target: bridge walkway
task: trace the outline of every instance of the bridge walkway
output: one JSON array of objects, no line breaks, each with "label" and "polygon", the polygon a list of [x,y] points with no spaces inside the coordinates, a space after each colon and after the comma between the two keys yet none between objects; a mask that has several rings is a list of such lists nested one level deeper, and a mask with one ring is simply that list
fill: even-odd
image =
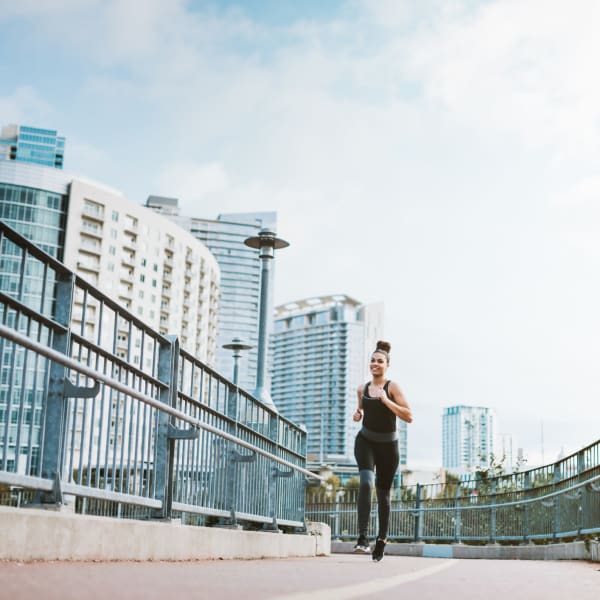
[{"label": "bridge walkway", "polygon": [[221,560],[174,562],[0,562],[0,600],[29,600],[35,598],[50,600],[108,599],[113,600],[163,600],[170,597],[215,600],[238,598],[246,600],[347,600],[353,598],[369,600],[400,598],[482,600],[561,600],[573,598],[580,600],[597,600],[600,587],[600,568],[598,563],[575,561],[539,561],[467,560],[389,556],[379,563],[373,563],[367,555],[335,554],[327,557],[253,560]]}]

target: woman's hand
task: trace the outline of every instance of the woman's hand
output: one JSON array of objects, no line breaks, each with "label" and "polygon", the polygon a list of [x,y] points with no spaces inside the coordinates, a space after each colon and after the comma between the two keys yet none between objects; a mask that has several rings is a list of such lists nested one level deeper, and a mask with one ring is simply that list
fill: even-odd
[{"label": "woman's hand", "polygon": [[390,400],[384,388],[380,387],[375,389],[373,398],[374,397],[379,399],[381,403],[385,404],[385,402]]},{"label": "woman's hand", "polygon": [[353,420],[356,421],[360,421],[362,418],[362,414],[363,416],[362,408],[361,410],[360,408],[356,410],[353,416]]}]

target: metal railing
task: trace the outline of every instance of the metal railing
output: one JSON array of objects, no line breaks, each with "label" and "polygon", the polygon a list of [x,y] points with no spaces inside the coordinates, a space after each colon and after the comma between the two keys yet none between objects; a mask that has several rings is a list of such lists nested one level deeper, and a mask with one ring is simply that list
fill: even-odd
[{"label": "metal railing", "polygon": [[305,488],[308,477],[317,477],[306,469],[306,433],[182,349],[175,338],[161,335],[0,221],[0,502],[9,504],[60,503],[73,495],[77,512],[141,518],[181,518],[184,522],[201,524],[246,522],[249,526],[304,528]]},{"label": "metal railing", "polygon": [[[388,537],[396,541],[495,542],[546,540],[578,537],[600,533],[600,440],[555,463],[527,471],[496,477],[479,477],[468,480],[437,484],[409,486],[393,489]],[[307,518],[330,524],[333,538],[350,539],[357,537],[356,489],[340,489],[336,491],[322,491],[309,497],[306,510]],[[374,502],[370,526],[372,533],[377,531],[376,504]]]}]

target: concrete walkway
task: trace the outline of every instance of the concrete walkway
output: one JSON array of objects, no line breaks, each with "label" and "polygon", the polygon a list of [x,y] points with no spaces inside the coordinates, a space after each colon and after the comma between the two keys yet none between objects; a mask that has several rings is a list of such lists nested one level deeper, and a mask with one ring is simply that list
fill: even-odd
[{"label": "concrete walkway", "polygon": [[216,600],[238,598],[245,600],[325,600],[415,598],[422,600],[440,599],[484,600],[598,600],[600,587],[600,564],[580,561],[559,561],[467,560],[388,556],[380,563],[373,563],[369,556],[336,554],[328,557],[251,560],[223,560],[188,562],[40,562],[28,563],[0,562],[0,600],[6,600],[59,600],[101,599],[118,600],[164,600],[169,598],[206,599]]}]

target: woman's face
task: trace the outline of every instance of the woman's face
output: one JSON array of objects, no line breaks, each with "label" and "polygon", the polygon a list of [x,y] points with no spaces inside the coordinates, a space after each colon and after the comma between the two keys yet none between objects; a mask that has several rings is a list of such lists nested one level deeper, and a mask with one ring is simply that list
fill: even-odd
[{"label": "woman's face", "polygon": [[371,357],[370,364],[370,371],[373,376],[383,375],[388,367],[387,359],[385,355],[379,352],[374,352]]}]

